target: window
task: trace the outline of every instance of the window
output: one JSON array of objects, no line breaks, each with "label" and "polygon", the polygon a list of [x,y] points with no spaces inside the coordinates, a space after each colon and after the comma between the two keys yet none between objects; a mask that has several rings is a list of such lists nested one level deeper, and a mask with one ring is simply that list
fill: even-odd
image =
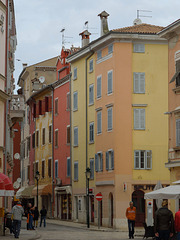
[{"label": "window", "polygon": [[27,179],[30,180],[30,165],[28,165],[27,172]]},{"label": "window", "polygon": [[103,171],[103,154],[104,153],[100,152],[96,154],[95,155],[95,170],[96,172],[100,172]]},{"label": "window", "polygon": [[42,100],[39,100],[39,115],[42,115]]},{"label": "window", "polygon": [[90,174],[90,179],[94,179],[94,159],[90,159],[90,171],[91,169]]},{"label": "window", "polygon": [[94,122],[91,122],[89,125],[89,142],[92,143],[94,142]]},{"label": "window", "polygon": [[43,128],[42,131],[42,145],[45,145],[45,128]]},{"label": "window", "polygon": [[137,169],[152,169],[152,151],[150,150],[135,150],[134,153],[134,168]]},{"label": "window", "polygon": [[67,177],[70,177],[71,175],[71,161],[69,156],[67,159]]},{"label": "window", "polygon": [[111,54],[113,51],[113,44],[110,44],[108,47],[108,54]]},{"label": "window", "polygon": [[106,153],[106,170],[113,170],[114,168],[114,151],[112,150],[108,150]]},{"label": "window", "polygon": [[74,79],[73,77],[74,80],[77,79],[77,68],[74,68]]},{"label": "window", "polygon": [[35,175],[36,173],[39,169],[39,165],[38,167],[39,163],[37,160],[35,163]]},{"label": "window", "polygon": [[51,177],[51,159],[52,158],[48,159],[48,176]]},{"label": "window", "polygon": [[36,147],[40,146],[39,145],[39,130],[37,130],[36,133]]},{"label": "window", "polygon": [[108,74],[108,89],[107,93],[110,94],[112,93],[113,84],[113,80],[112,76],[113,78],[112,71],[109,71]]},{"label": "window", "polygon": [[74,111],[78,110],[78,92],[74,92],[73,95],[73,109]]},{"label": "window", "polygon": [[97,113],[97,134],[101,134],[102,132],[102,113],[103,112],[99,111]]},{"label": "window", "polygon": [[77,181],[78,181],[78,162],[74,162],[74,180]]},{"label": "window", "polygon": [[134,51],[134,52],[139,53],[144,53],[145,51],[145,45],[142,43],[134,43],[133,47]]},{"label": "window", "polygon": [[67,126],[67,144],[70,144],[70,126]]},{"label": "window", "polygon": [[102,57],[102,51],[100,50],[98,51],[97,52],[97,60],[101,59]]},{"label": "window", "polygon": [[89,105],[95,104],[94,103],[94,84],[93,84],[89,86]]},{"label": "window", "polygon": [[134,93],[145,93],[145,73],[141,72],[134,72],[133,77]]},{"label": "window", "polygon": [[66,110],[70,110],[70,93],[68,92],[66,96],[68,97],[66,97],[67,101],[67,105]]},{"label": "window", "polygon": [[32,148],[35,148],[35,133],[33,133],[32,136]]},{"label": "window", "polygon": [[111,107],[107,109],[107,111],[108,117],[107,115],[108,121],[108,125],[107,123],[108,127],[107,130],[110,131],[112,130],[112,107]]},{"label": "window", "polygon": [[55,115],[59,114],[58,113],[58,98],[56,98],[55,101]]},{"label": "window", "polygon": [[180,146],[180,119],[177,119],[176,122],[176,146]]},{"label": "window", "polygon": [[27,156],[28,156],[30,149],[30,137],[31,136],[27,137]]},{"label": "window", "polygon": [[74,146],[78,146],[78,127],[74,127]]},{"label": "window", "polygon": [[92,58],[89,62],[89,71],[92,72],[93,72],[93,60]]},{"label": "window", "polygon": [[52,141],[52,125],[49,125],[49,143],[53,142]]},{"label": "window", "polygon": [[58,160],[55,160],[55,178],[59,177],[58,176]]},{"label": "window", "polygon": [[134,109],[134,129],[139,130],[145,130],[145,109],[140,109],[140,108],[138,109]]},{"label": "window", "polygon": [[56,129],[55,132],[55,147],[58,147],[58,129]]},{"label": "window", "polygon": [[101,78],[103,77],[100,76],[98,77],[97,78],[97,98],[101,98]]},{"label": "window", "polygon": [[42,178],[46,177],[45,176],[45,160],[42,160]]}]

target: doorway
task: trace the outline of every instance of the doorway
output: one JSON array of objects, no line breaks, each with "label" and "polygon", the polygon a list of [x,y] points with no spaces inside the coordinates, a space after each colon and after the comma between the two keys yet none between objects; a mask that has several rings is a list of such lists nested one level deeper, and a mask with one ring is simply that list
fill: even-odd
[{"label": "doorway", "polygon": [[113,195],[111,192],[109,195],[109,226],[112,227],[113,227]]},{"label": "doorway", "polygon": [[140,190],[137,190],[133,192],[132,196],[132,200],[134,204],[134,205],[136,208],[136,226],[138,227],[142,227],[145,221],[145,207],[144,192]]}]

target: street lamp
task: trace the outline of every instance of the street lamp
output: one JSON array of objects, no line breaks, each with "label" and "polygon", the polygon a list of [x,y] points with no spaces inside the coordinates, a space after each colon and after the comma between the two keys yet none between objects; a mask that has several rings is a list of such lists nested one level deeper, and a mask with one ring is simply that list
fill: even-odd
[{"label": "street lamp", "polygon": [[86,168],[86,175],[87,189],[86,188],[87,192],[86,190],[87,202],[87,227],[88,229],[90,225],[89,222],[89,182],[91,170],[90,168]]},{"label": "street lamp", "polygon": [[37,210],[38,208],[38,183],[40,176],[40,175],[39,171],[36,171],[35,180],[36,178],[37,184]]}]

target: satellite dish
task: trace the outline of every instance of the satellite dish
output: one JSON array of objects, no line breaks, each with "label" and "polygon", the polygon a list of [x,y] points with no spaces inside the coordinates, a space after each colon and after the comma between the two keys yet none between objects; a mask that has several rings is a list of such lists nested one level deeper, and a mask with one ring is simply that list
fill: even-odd
[{"label": "satellite dish", "polygon": [[21,181],[21,178],[18,178],[16,181],[19,183],[21,183],[22,179]]},{"label": "satellite dish", "polygon": [[43,83],[45,81],[45,77],[44,76],[40,76],[39,79],[40,83]]},{"label": "satellite dish", "polygon": [[14,156],[15,159],[20,159],[20,154],[19,153],[15,153]]},{"label": "satellite dish", "polygon": [[14,189],[18,189],[20,187],[20,183],[16,181],[15,183],[14,181],[13,187]]}]

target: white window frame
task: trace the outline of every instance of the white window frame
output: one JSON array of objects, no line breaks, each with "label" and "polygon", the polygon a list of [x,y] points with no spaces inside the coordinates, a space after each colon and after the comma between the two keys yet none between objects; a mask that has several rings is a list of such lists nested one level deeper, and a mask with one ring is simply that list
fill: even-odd
[{"label": "white window frame", "polygon": [[73,80],[76,80],[77,78],[77,68],[76,66],[73,70]]},{"label": "white window frame", "polygon": [[91,158],[90,161],[90,179],[94,179],[94,158]]},{"label": "white window frame", "polygon": [[[97,99],[100,99],[102,95],[102,75],[101,75],[97,77],[97,92],[96,92]],[[100,83],[100,86],[98,84],[98,82]],[[100,82],[99,82],[100,81]]]},{"label": "white window frame", "polygon": [[77,111],[78,109],[78,93],[76,90],[73,94],[73,111]]},{"label": "white window frame", "polygon": [[[74,127],[74,147],[77,147],[78,146],[78,127]],[[77,133],[75,133],[75,131],[77,131]],[[76,135],[77,134],[77,135]]]},{"label": "white window frame", "polygon": [[134,53],[145,53],[145,44],[143,43],[134,43],[133,45],[133,49]]},{"label": "white window frame", "polygon": [[146,123],[145,115],[146,113],[144,108],[134,108],[134,130],[145,130],[145,121]]},{"label": "white window frame", "polygon": [[[110,107],[108,108],[107,109],[107,131],[112,131],[113,127],[113,109],[114,108]],[[109,121],[110,119],[109,118],[111,117],[111,125]],[[111,116],[109,116],[110,112],[111,114]]]},{"label": "white window frame", "polygon": [[113,52],[113,44],[110,44],[108,47],[108,54],[114,53]]},{"label": "white window frame", "polygon": [[[150,150],[134,150],[134,169],[138,169],[142,170],[143,169],[148,169],[146,170],[152,169],[152,151]],[[149,163],[150,166],[148,166],[148,161],[150,161],[150,165]],[[143,156],[143,161],[142,161],[141,157],[142,159],[142,154]],[[142,166],[142,162],[143,164],[145,166]]]},{"label": "white window frame", "polygon": [[90,84],[92,85],[89,85],[89,105],[93,105],[94,103],[94,84]]},{"label": "white window frame", "polygon": [[90,73],[93,72],[93,59],[90,59],[89,64],[89,71]]},{"label": "white window frame", "polygon": [[58,178],[58,160],[55,160],[55,167],[54,165],[55,169],[54,167],[55,171],[55,178]]},{"label": "white window frame", "polygon": [[[102,132],[102,111],[98,111],[97,114],[97,135],[101,134]],[[100,125],[99,126],[99,124],[100,124]]]},{"label": "white window frame", "polygon": [[94,122],[90,122],[89,125],[89,141],[90,143],[94,143]]},{"label": "white window frame", "polygon": [[[109,70],[111,71],[108,71],[107,78],[107,94],[109,95],[113,93],[113,70]],[[111,81],[111,85],[112,87],[110,90],[109,86],[109,82]],[[109,77],[111,74],[111,78]]]},{"label": "white window frame", "polygon": [[145,73],[143,72],[134,72],[133,75],[133,87],[134,93],[139,94],[144,94],[145,92]]},{"label": "white window frame", "polygon": [[98,172],[102,172],[103,170],[103,153],[101,150],[99,153],[98,151],[96,155],[95,153],[95,171]]},{"label": "white window frame", "polygon": [[[67,157],[67,178],[68,177],[72,176],[71,175],[71,161],[70,157]],[[68,165],[69,163],[69,166]],[[69,167],[69,170],[68,168]]]},{"label": "white window frame", "polygon": [[97,53],[97,60],[101,59],[102,57],[102,50],[98,50]]}]

